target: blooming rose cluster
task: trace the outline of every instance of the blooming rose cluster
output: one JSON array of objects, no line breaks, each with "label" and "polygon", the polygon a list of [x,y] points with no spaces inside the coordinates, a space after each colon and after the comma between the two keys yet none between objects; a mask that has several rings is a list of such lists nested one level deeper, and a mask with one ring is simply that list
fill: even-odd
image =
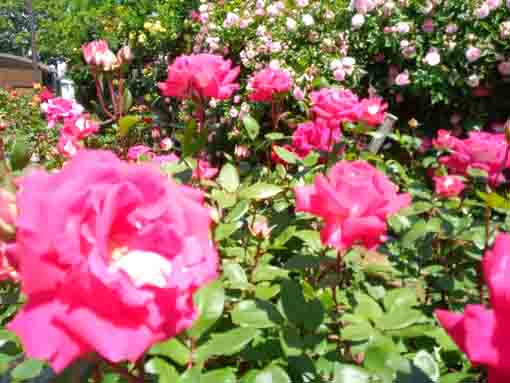
[{"label": "blooming rose cluster", "polygon": [[467,305],[463,314],[440,310],[435,311],[439,321],[458,346],[469,358],[473,364],[488,367],[488,383],[505,383],[510,381],[510,345],[507,340],[508,336],[507,320],[510,312],[509,308],[510,286],[508,282],[510,277],[510,234],[500,234],[497,238],[493,249],[486,252],[483,262],[483,275],[489,289],[491,308],[488,309],[482,305]]},{"label": "blooming rose cluster", "polygon": [[386,221],[389,216],[397,212],[402,208],[410,205],[411,199],[410,194],[399,194],[395,185],[381,172],[365,161],[341,161],[331,168],[327,176],[319,175],[315,180],[314,185],[295,188],[297,210],[310,213],[320,217],[324,220],[324,227],[321,233],[321,239],[324,244],[340,250],[345,250],[358,243],[368,248],[374,248],[385,240],[387,225]]},{"label": "blooming rose cluster", "polygon": [[17,197],[17,206],[15,256],[18,272],[27,301],[8,327],[19,336],[29,357],[47,360],[58,374],[78,357],[95,352],[110,362],[137,361],[151,345],[175,335],[191,326],[198,314],[193,302],[194,291],[217,277],[218,258],[210,234],[210,209],[204,206],[202,192],[169,180],[153,167],[123,162],[110,152],[98,151],[81,151],[58,172],[33,171],[23,178]]},{"label": "blooming rose cluster", "polygon": [[182,56],[178,57],[173,64],[169,65],[168,70],[168,76],[165,82],[159,83],[159,88],[164,96],[185,99],[197,98],[202,101],[204,98],[208,99],[212,98],[220,100],[224,100],[230,98],[235,91],[239,88],[239,84],[235,83],[240,71],[239,67],[233,68],[231,60],[224,60],[221,56],[209,54],[195,54],[197,55]]},{"label": "blooming rose cluster", "polygon": [[96,40],[82,46],[82,51],[84,59],[88,65],[90,65],[94,70],[111,71],[119,68],[123,64],[131,62],[133,59],[133,55],[130,46],[125,46],[120,49],[116,55],[111,51],[106,41],[102,40]]},{"label": "blooming rose cluster", "polygon": [[485,171],[489,175],[489,179],[492,184],[497,185],[505,180],[502,170],[510,167],[510,157],[508,151],[508,146],[505,135],[500,133],[476,132],[470,132],[467,139],[460,139],[443,130],[439,130],[437,139],[433,142],[436,148],[449,150],[449,154],[440,158],[440,162],[450,169],[454,174],[463,175],[467,175],[470,169],[479,169]]},{"label": "blooming rose cluster", "polygon": [[99,124],[91,119],[85,112],[83,106],[72,100],[63,99],[58,97],[50,98],[41,104],[41,109],[44,113],[48,122],[48,127],[52,128],[61,123],[60,138],[57,147],[58,152],[65,157],[71,157],[75,155],[81,147],[80,141],[95,133],[99,130]]}]

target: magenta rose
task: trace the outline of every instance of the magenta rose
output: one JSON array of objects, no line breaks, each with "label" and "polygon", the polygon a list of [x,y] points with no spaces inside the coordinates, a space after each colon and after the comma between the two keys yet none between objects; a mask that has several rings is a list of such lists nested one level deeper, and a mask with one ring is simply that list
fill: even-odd
[{"label": "magenta rose", "polygon": [[113,363],[128,360],[134,362],[154,343],[169,338],[190,327],[197,316],[192,297],[196,290],[217,277],[218,256],[210,237],[210,210],[204,206],[202,193],[192,188],[178,185],[150,166],[131,164],[121,161],[113,153],[101,151],[81,151],[58,172],[51,174],[41,171],[34,171],[25,177],[17,199],[18,209],[16,248],[22,286],[27,302],[8,327],[19,336],[29,357],[47,360],[57,373],[81,356],[94,352]]},{"label": "magenta rose", "polygon": [[459,177],[453,176],[437,176],[433,178],[435,186],[435,193],[443,197],[454,197],[459,195],[465,188],[463,181]]},{"label": "magenta rose", "polygon": [[330,88],[324,88],[319,91],[313,92],[311,93],[312,109],[318,118],[328,121],[328,124],[334,127],[338,127],[341,123],[349,121],[354,122],[358,121],[360,112],[359,105],[360,101],[358,97],[349,90],[345,90]]},{"label": "magenta rose", "polygon": [[306,157],[311,151],[316,150],[326,152],[331,152],[335,144],[341,141],[342,136],[340,127],[330,128],[324,120],[317,119],[314,123],[310,121],[298,125],[298,127],[292,137],[292,146],[295,152],[302,158]]},{"label": "magenta rose", "polygon": [[486,252],[483,262],[484,278],[489,288],[491,310],[481,305],[467,305],[463,314],[437,309],[436,314],[438,320],[461,350],[465,353],[473,364],[477,366],[481,365],[488,368],[488,383],[506,383],[510,381],[510,345],[508,341],[510,333],[507,323],[510,319],[510,267],[510,235],[501,233],[497,238],[493,249]]},{"label": "magenta rose", "polygon": [[239,84],[235,83],[240,71],[239,67],[232,68],[232,62],[229,60],[224,60],[221,56],[209,54],[196,54],[198,55],[182,56],[178,57],[173,64],[168,66],[168,77],[166,81],[158,84],[163,96],[185,99],[196,97],[203,98],[201,97],[213,98],[222,100],[227,99],[239,88]]},{"label": "magenta rose", "polygon": [[411,199],[410,194],[399,194],[396,187],[384,174],[368,163],[363,161],[342,161],[335,165],[329,172],[327,176],[318,175],[313,186],[299,187],[295,189],[297,210],[310,213],[320,217],[324,220],[324,227],[321,233],[323,243],[341,250],[347,249],[355,244],[359,244],[372,249],[384,241],[387,228],[386,220],[391,215],[397,212],[402,208],[410,205]]},{"label": "magenta rose", "polygon": [[248,88],[252,90],[249,96],[250,101],[269,102],[273,101],[273,96],[289,92],[293,85],[293,81],[288,71],[268,67],[256,73],[248,82]]}]

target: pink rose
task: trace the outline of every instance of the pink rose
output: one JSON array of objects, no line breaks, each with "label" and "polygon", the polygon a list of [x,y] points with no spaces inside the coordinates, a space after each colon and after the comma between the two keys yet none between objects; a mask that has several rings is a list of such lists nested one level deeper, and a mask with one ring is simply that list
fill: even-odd
[{"label": "pink rose", "polygon": [[82,45],[82,52],[85,60],[88,65],[95,66],[100,66],[99,60],[100,62],[101,56],[105,54],[106,52],[110,50],[108,44],[105,40],[97,40],[91,42],[87,44]]},{"label": "pink rose", "polygon": [[479,48],[470,46],[466,51],[466,59],[471,63],[475,62],[476,61],[480,58],[481,54],[481,50]]},{"label": "pink rose", "polygon": [[58,374],[78,357],[95,352],[112,363],[128,360],[135,363],[152,344],[173,336],[190,327],[197,316],[192,297],[198,288],[217,277],[218,256],[210,239],[210,213],[203,203],[203,194],[199,191],[170,181],[158,171],[144,165],[129,164],[120,160],[113,153],[101,151],[82,151],[55,174],[35,171],[25,177],[17,200],[19,210],[16,246],[22,289],[28,301],[7,328],[19,335],[28,357],[47,360]]},{"label": "pink rose", "polygon": [[453,137],[448,138],[443,132],[436,142],[436,146],[448,148],[451,154],[442,157],[438,160],[453,172],[460,175],[468,175],[469,168],[474,168],[482,170],[488,173],[490,182],[494,185],[497,185],[504,181],[502,170],[510,167],[510,157],[505,158],[507,147],[506,139],[504,134],[480,132],[471,132],[466,140],[457,139]]},{"label": "pink rose", "polygon": [[220,56],[208,54],[195,54],[197,55],[183,56],[178,57],[173,64],[168,66],[168,77],[166,81],[158,84],[163,95],[167,97],[176,97],[182,99],[197,97],[215,98],[221,100],[230,98],[234,92],[239,88],[239,84],[235,83],[240,71],[240,67],[232,68],[231,60],[225,60]]},{"label": "pink rose", "polygon": [[429,18],[428,18],[423,22],[422,26],[422,30],[426,33],[430,33],[434,32],[434,23],[433,19]]},{"label": "pink rose", "polygon": [[510,61],[503,61],[498,64],[498,69],[499,73],[503,76],[510,76]]},{"label": "pink rose", "polygon": [[62,133],[57,144],[57,149],[58,153],[64,157],[69,158],[74,157],[82,148],[76,137],[63,134]]},{"label": "pink rose", "polygon": [[10,280],[12,281],[19,282],[19,274],[16,269],[15,265],[16,253],[16,244],[12,243],[5,243],[0,240],[0,281]]},{"label": "pink rose", "polygon": [[327,177],[322,175],[317,176],[314,185],[295,188],[297,210],[307,212],[320,217],[324,219],[324,227],[321,233],[323,243],[341,250],[347,249],[356,244],[361,244],[368,248],[373,248],[384,241],[387,229],[386,221],[388,217],[411,203],[411,197],[407,194],[399,194],[396,187],[385,175],[368,163],[363,161],[348,162],[342,161],[335,165],[329,172]]},{"label": "pink rose", "polygon": [[49,127],[54,127],[57,122],[62,122],[66,119],[71,118],[78,118],[83,114],[84,110],[83,106],[73,101],[61,98],[54,98],[49,100],[46,102],[41,104],[41,109],[45,114],[48,121]]},{"label": "pink rose", "polygon": [[411,83],[410,79],[409,74],[406,70],[405,72],[400,73],[396,76],[395,80],[395,84],[399,86],[406,86],[410,84]]},{"label": "pink rose", "polygon": [[426,55],[424,59],[424,61],[427,65],[434,66],[438,65],[441,61],[441,57],[438,51],[434,49],[431,49]]},{"label": "pink rose", "polygon": [[488,368],[488,383],[505,383],[510,381],[510,345],[507,340],[510,335],[507,324],[508,323],[510,287],[508,283],[510,275],[509,263],[510,235],[501,233],[496,240],[493,249],[486,252],[483,262],[484,278],[489,288],[491,310],[481,305],[467,305],[463,314],[437,309],[436,314],[438,320],[462,351],[467,355],[473,365],[484,366]]},{"label": "pink rose", "polygon": [[214,178],[218,174],[219,170],[218,168],[212,166],[208,161],[203,159],[199,159],[197,162],[197,165],[195,169],[193,169],[192,176],[192,178],[197,180],[206,179],[210,179]]},{"label": "pink rose", "polygon": [[341,123],[349,121],[354,122],[358,120],[359,116],[359,105],[360,101],[358,97],[349,90],[345,90],[332,88],[324,88],[319,91],[312,92],[310,96],[312,103],[312,110],[318,118],[326,120],[332,127],[338,127]]},{"label": "pink rose", "polygon": [[172,149],[173,147],[173,142],[170,138],[166,137],[168,138],[164,138],[160,143],[160,148],[163,150],[167,151]]},{"label": "pink rose", "polygon": [[72,118],[66,119],[62,131],[63,134],[74,137],[79,140],[81,140],[99,131],[99,124],[96,123],[83,116]]},{"label": "pink rose", "polygon": [[433,140],[433,145],[438,149],[455,149],[456,145],[460,144],[459,143],[459,139],[454,136],[451,132],[441,129],[440,129],[437,134],[437,138]]},{"label": "pink rose", "polygon": [[383,123],[385,119],[386,111],[388,107],[388,104],[384,102],[381,98],[377,97],[373,97],[362,100],[359,106],[359,120],[360,120],[371,126],[377,126]]},{"label": "pink rose", "polygon": [[150,158],[152,158],[154,154],[151,149],[147,146],[143,145],[137,145],[129,148],[127,156],[128,159],[134,161],[138,161],[142,155]]},{"label": "pink rose", "polygon": [[250,101],[269,102],[273,101],[273,96],[289,92],[292,88],[293,84],[292,78],[288,72],[284,70],[268,67],[256,73],[248,82],[248,88],[252,90],[249,96]]},{"label": "pink rose", "polygon": [[311,151],[315,150],[325,152],[329,152],[333,150],[334,145],[341,141],[342,136],[340,127],[332,128],[323,120],[318,119],[314,122],[311,121],[300,124],[298,126],[292,137],[292,146],[295,152],[302,158],[306,157]]},{"label": "pink rose", "polygon": [[459,177],[453,176],[437,176],[433,178],[435,185],[435,193],[443,197],[453,197],[457,196],[465,189],[465,185]]}]

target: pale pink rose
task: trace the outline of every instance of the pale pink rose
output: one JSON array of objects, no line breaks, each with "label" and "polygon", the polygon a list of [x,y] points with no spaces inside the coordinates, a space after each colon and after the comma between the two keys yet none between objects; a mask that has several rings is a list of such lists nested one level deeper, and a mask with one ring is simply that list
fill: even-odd
[{"label": "pale pink rose", "polygon": [[387,228],[386,220],[391,215],[396,213],[402,208],[410,205],[411,197],[407,194],[399,194],[397,188],[385,175],[368,163],[363,161],[343,161],[336,164],[329,172],[327,176],[320,175],[316,177],[314,185],[295,188],[297,211],[302,211],[321,217],[324,221],[324,227],[321,233],[322,242],[339,250],[345,250],[359,243],[368,248],[374,248],[385,240]]},{"label": "pale pink rose", "polygon": [[399,86],[406,86],[410,84],[411,83],[409,74],[406,70],[405,72],[399,73],[396,78],[395,80],[395,84]]},{"label": "pale pink rose", "polygon": [[352,122],[358,121],[360,112],[359,107],[360,101],[358,97],[349,90],[343,90],[331,88],[324,88],[319,91],[312,92],[310,96],[312,103],[312,111],[321,119],[328,121],[328,123],[334,127],[338,127],[341,123],[349,121]]},{"label": "pale pink rose", "polygon": [[450,23],[446,25],[445,32],[448,34],[453,34],[457,33],[458,29],[458,25],[454,23]]},{"label": "pale pink rose", "polygon": [[105,40],[97,40],[91,42],[87,44],[82,45],[82,51],[85,61],[88,65],[95,66],[101,66],[100,59],[106,52],[110,50],[108,44]]},{"label": "pale pink rose", "polygon": [[271,232],[273,228],[268,226],[270,225],[269,224],[267,219],[268,218],[259,216],[260,217],[256,217],[254,223],[251,225],[249,227],[250,232],[256,237],[263,239],[267,239],[270,235]]},{"label": "pale pink rose", "polygon": [[134,56],[132,50],[129,45],[122,47],[117,53],[117,59],[120,64],[128,64],[132,62],[134,58]]},{"label": "pale pink rose", "polygon": [[396,26],[396,30],[398,33],[405,34],[410,32],[411,30],[411,24],[408,22],[398,22]]},{"label": "pale pink rose", "polygon": [[16,240],[16,257],[26,303],[7,327],[20,337],[27,356],[48,361],[58,374],[79,357],[95,354],[114,364],[126,361],[135,362],[154,344],[174,336],[191,326],[198,315],[192,299],[195,291],[217,277],[218,256],[210,238],[210,211],[204,205],[202,192],[176,183],[149,166],[121,162],[113,153],[101,151],[82,151],[54,174],[36,170],[24,177],[17,201],[19,211]]},{"label": "pale pink rose", "polygon": [[487,3],[483,3],[480,7],[475,10],[475,16],[479,19],[484,19],[489,16],[490,12],[490,9]]},{"label": "pale pink rose", "polygon": [[441,61],[441,57],[438,51],[434,49],[431,49],[426,55],[424,59],[424,62],[429,65],[432,66],[437,66]]},{"label": "pale pink rose", "polygon": [[498,69],[499,73],[503,76],[510,76],[510,61],[503,61],[498,64]]},{"label": "pale pink rose", "polygon": [[305,96],[305,95],[304,91],[300,88],[299,87],[295,87],[293,91],[293,95],[296,100],[300,101],[304,100]]},{"label": "pale pink rose", "polygon": [[454,197],[459,195],[465,188],[463,181],[459,177],[453,176],[437,176],[433,178],[435,186],[435,193],[443,197]]},{"label": "pale pink rose", "polygon": [[361,14],[357,14],[352,17],[351,24],[352,28],[356,30],[357,29],[359,29],[364,25],[365,21],[365,17]]},{"label": "pale pink rose", "polygon": [[265,102],[271,102],[275,95],[283,94],[288,92],[292,89],[293,81],[289,71],[267,67],[266,68],[258,72],[252,77],[250,79],[248,83],[248,87],[251,91],[248,98],[252,101]]},{"label": "pale pink rose", "polygon": [[426,33],[430,33],[434,32],[434,23],[433,19],[429,18],[428,18],[423,22],[422,26],[422,30]]},{"label": "pale pink rose", "polygon": [[239,67],[232,68],[232,64],[230,60],[225,60],[220,56],[208,54],[196,54],[198,55],[182,56],[178,57],[173,64],[168,66],[168,77],[166,81],[158,84],[161,91],[164,96],[185,99],[199,97],[215,98],[221,100],[230,98],[234,92],[239,88],[239,84],[235,83],[240,71]]},{"label": "pale pink rose", "polygon": [[465,55],[467,60],[471,63],[475,62],[476,61],[480,58],[481,54],[481,50],[479,48],[471,46],[466,51]]},{"label": "pale pink rose", "polygon": [[164,138],[160,143],[160,148],[165,151],[171,150],[173,147],[173,143],[171,139],[167,137],[168,138]]}]

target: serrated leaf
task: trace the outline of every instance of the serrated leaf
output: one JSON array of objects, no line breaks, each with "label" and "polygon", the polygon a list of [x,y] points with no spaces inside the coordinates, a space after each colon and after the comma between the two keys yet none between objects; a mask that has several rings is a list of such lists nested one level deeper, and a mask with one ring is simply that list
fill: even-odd
[{"label": "serrated leaf", "polygon": [[185,346],[176,338],[169,339],[170,340],[156,344],[149,351],[149,355],[158,355],[166,357],[174,361],[182,366],[186,366],[189,362],[191,353],[189,349]]},{"label": "serrated leaf", "polygon": [[270,198],[276,196],[284,190],[282,188],[276,185],[264,183],[259,183],[254,185],[253,185],[244,189],[240,191],[240,198],[251,200],[262,200]]}]

